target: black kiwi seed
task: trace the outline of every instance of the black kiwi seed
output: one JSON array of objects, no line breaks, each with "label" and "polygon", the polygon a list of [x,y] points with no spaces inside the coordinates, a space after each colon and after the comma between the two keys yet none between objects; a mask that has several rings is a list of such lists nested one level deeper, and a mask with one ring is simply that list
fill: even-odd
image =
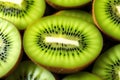
[{"label": "black kiwi seed", "polygon": [[3,48],[3,52],[2,50],[0,54],[0,59],[1,61],[6,62],[7,56],[7,54],[8,56],[7,51],[11,44],[11,42],[9,42],[9,38],[7,38],[8,36],[3,34],[1,31],[0,36],[1,37],[3,42],[5,45]]},{"label": "black kiwi seed", "polygon": [[[102,37],[98,29],[92,24],[85,21],[81,19],[71,17],[67,16],[63,16],[54,15],[50,16],[47,16],[43,18],[39,21],[30,26],[26,30],[24,35],[23,40],[24,49],[29,58],[31,59],[40,65],[42,65],[47,68],[51,71],[61,73],[70,73],[75,72],[82,69],[83,68],[85,68],[85,66],[91,63],[95,58],[95,56],[97,57],[100,52],[98,52],[101,50],[102,46]],[[85,60],[85,59],[89,59],[90,60]],[[87,58],[85,58],[86,57],[87,55]],[[96,51],[97,49],[98,51]],[[97,46],[94,46],[95,45]],[[101,46],[98,46],[99,45]],[[32,47],[29,47],[30,46]],[[84,55],[84,58],[83,57]]]},{"label": "black kiwi seed", "polygon": [[[102,32],[113,39],[118,40],[119,42],[120,38],[120,35],[118,34],[120,31],[120,11],[119,7],[120,3],[120,0],[105,0],[107,1],[102,0],[98,1],[100,0],[93,0],[93,6],[92,10],[93,18],[95,23]],[[101,16],[103,17],[100,17]]]},{"label": "black kiwi seed", "polygon": [[46,69],[41,66],[39,66],[30,61],[24,61],[20,63],[16,70],[5,79],[6,80],[56,80],[52,73]]},{"label": "black kiwi seed", "polygon": [[7,75],[11,73],[14,68],[15,70],[15,65],[16,67],[19,60],[20,62],[21,54],[21,37],[19,32],[15,25],[14,25],[8,21],[2,18],[0,18],[0,78],[6,77]]},{"label": "black kiwi seed", "polygon": [[120,76],[120,44],[118,44],[112,47],[106,51],[99,57],[98,58],[95,63],[93,67],[93,68],[92,72],[97,75],[101,77],[106,80],[119,80],[120,79],[119,74]]},{"label": "black kiwi seed", "polygon": [[39,18],[42,17],[45,11],[45,6],[46,8],[45,1],[43,0],[19,0],[22,2],[18,3],[14,2],[14,0],[10,1],[12,0],[6,0],[8,1],[1,0],[0,3],[0,17],[4,18],[9,21],[15,24],[16,26],[19,30],[23,30],[30,24]]}]

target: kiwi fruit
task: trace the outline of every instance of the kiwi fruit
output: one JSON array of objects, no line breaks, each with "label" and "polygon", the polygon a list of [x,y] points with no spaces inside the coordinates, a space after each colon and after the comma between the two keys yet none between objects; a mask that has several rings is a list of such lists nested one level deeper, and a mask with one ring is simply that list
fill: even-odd
[{"label": "kiwi fruit", "polygon": [[67,73],[71,73],[76,72],[80,70],[82,70],[93,62],[97,57],[100,53],[103,45],[103,39],[101,34],[97,28],[96,29],[95,25],[89,23],[83,20],[73,17],[64,16],[60,15],[49,15],[51,16],[47,16],[40,19],[28,27],[25,31],[23,38],[23,47],[25,52],[30,59],[34,62],[45,67],[51,71],[56,73],[60,73],[62,74]]},{"label": "kiwi fruit", "polygon": [[110,48],[100,55],[95,62],[92,70],[93,73],[101,77],[105,80],[119,80],[120,78],[120,44],[116,44],[118,45],[115,45]]},{"label": "kiwi fruit", "polygon": [[15,68],[17,65],[18,61],[20,61],[21,55],[22,54],[21,51],[21,38],[20,33],[16,27],[10,22],[2,18],[0,18],[0,78],[2,78],[6,76],[12,72]]},{"label": "kiwi fruit", "polygon": [[51,6],[56,9],[70,9],[84,6],[93,1],[89,0],[73,0],[75,1],[71,0],[46,0],[47,3]]},{"label": "kiwi fruit", "polygon": [[82,72],[78,72],[76,73],[70,74],[64,77],[62,80],[103,80],[101,78],[94,74],[89,72],[83,71]]},{"label": "kiwi fruit", "polygon": [[54,76],[51,72],[44,68],[35,64],[31,61],[29,61],[25,60],[27,61],[22,61],[16,69],[17,70],[13,70],[15,71],[9,76],[4,80],[56,80]]},{"label": "kiwi fruit", "polygon": [[89,13],[86,11],[76,9],[73,9],[69,10],[61,10],[54,14],[57,15],[62,15],[67,16],[76,17],[84,20],[93,24],[94,24],[93,19],[91,13]]},{"label": "kiwi fruit", "polygon": [[16,26],[19,30],[23,30],[30,24],[34,21],[43,16],[45,11],[46,5],[44,0],[18,0],[20,1],[16,0],[0,0],[0,7],[1,5],[0,10],[0,17],[4,18],[15,24]]},{"label": "kiwi fruit", "polygon": [[118,0],[93,0],[92,8],[92,12],[93,18],[95,23],[101,31],[112,39],[114,39],[120,41],[120,33],[119,35],[120,30],[119,25],[120,27],[120,18],[119,13],[120,15],[119,5],[120,1]]}]

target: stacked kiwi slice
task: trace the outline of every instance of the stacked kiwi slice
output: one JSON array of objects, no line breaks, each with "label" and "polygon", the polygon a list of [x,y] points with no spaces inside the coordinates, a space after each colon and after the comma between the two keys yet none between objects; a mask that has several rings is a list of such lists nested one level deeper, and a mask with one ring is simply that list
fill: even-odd
[{"label": "stacked kiwi slice", "polygon": [[120,44],[116,44],[118,45],[115,45],[111,48],[104,52],[96,61],[93,68],[92,72],[101,77],[105,80],[119,80],[120,78]]},{"label": "stacked kiwi slice", "polygon": [[90,23],[94,24],[91,13],[90,13],[86,11],[75,9],[72,9],[68,10],[61,10],[55,13],[55,15],[62,15],[66,16],[75,17],[82,19]]},{"label": "stacked kiwi slice", "polygon": [[47,3],[53,7],[57,9],[64,9],[75,8],[83,6],[91,2],[91,0],[73,0],[75,1],[71,0],[46,0]]},{"label": "stacked kiwi slice", "polygon": [[4,77],[11,73],[11,70],[12,72],[20,59],[21,55],[21,37],[19,32],[16,27],[16,26],[4,19],[0,18],[0,78]]},{"label": "stacked kiwi slice", "polygon": [[119,7],[120,5],[120,1],[118,0],[93,0],[93,6],[92,10],[93,14],[93,18],[95,23],[102,32],[109,36],[109,37],[119,41],[120,39],[120,33],[119,35],[120,30],[119,25],[120,27],[120,18],[119,14],[120,16],[120,11]]},{"label": "stacked kiwi slice", "polygon": [[56,80],[54,76],[51,72],[44,68],[33,63],[33,62],[26,60],[28,61],[22,61],[13,73],[6,78],[5,80]]},{"label": "stacked kiwi slice", "polygon": [[80,71],[82,72],[78,72],[76,73],[70,74],[64,77],[62,80],[101,80],[103,79],[98,76],[92,73],[84,71]]},{"label": "stacked kiwi slice", "polygon": [[[119,80],[120,72],[119,68],[120,58],[119,60],[120,46],[119,42],[120,40],[120,33],[119,35],[120,30],[119,26],[120,20],[120,0],[0,0],[0,79],[11,80]],[[58,75],[56,79],[55,75]],[[23,52],[23,57],[22,55]]]},{"label": "stacked kiwi slice", "polygon": [[0,0],[0,17],[4,18],[15,24],[16,26],[19,30],[23,30],[30,24],[35,20],[36,20],[44,15],[46,5],[44,0]]},{"label": "stacked kiwi slice", "polygon": [[103,43],[102,36],[98,29],[92,24],[85,21],[81,19],[74,17],[65,16],[61,15],[50,15],[52,16],[47,16],[39,20],[33,24],[28,27],[25,32],[23,38],[23,43],[24,49],[29,58],[36,63],[45,67],[51,71],[58,73],[68,73],[75,72],[81,70],[90,64],[97,58],[101,51]]}]

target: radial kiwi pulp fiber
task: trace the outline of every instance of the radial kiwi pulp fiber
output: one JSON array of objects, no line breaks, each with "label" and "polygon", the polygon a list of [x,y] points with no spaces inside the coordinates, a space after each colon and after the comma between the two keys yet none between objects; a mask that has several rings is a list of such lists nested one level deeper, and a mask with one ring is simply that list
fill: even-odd
[{"label": "radial kiwi pulp fiber", "polygon": [[4,18],[15,24],[16,26],[19,30],[23,30],[30,24],[34,21],[38,19],[44,15],[46,5],[44,0],[0,0],[0,17]]},{"label": "radial kiwi pulp fiber", "polygon": [[109,49],[107,50],[103,53],[102,54],[100,57],[98,57],[93,67],[93,68],[92,72],[97,75],[101,77],[105,80],[120,80],[120,44],[116,44],[118,45],[115,45]]},{"label": "radial kiwi pulp fiber", "polygon": [[93,0],[92,10],[93,18],[95,23],[101,31],[111,38],[116,40],[120,41],[120,33],[119,35],[120,29],[120,0]]},{"label": "radial kiwi pulp fiber", "polygon": [[85,20],[86,21],[90,23],[94,24],[92,16],[92,14],[87,12],[88,11],[85,11],[77,9],[71,9],[69,10],[61,10],[55,13],[55,15],[62,15],[67,16],[74,17]]},{"label": "radial kiwi pulp fiber", "polygon": [[15,25],[14,25],[6,20],[5,20],[1,18],[0,19],[0,78],[4,77],[11,73],[11,72],[17,64],[20,59],[21,55],[21,37],[19,32]]},{"label": "radial kiwi pulp fiber", "polygon": [[42,67],[37,65],[31,61],[22,61],[16,69],[17,70],[13,70],[15,71],[4,80],[56,80],[54,76],[51,72],[46,69]]},{"label": "radial kiwi pulp fiber", "polygon": [[23,43],[24,49],[29,58],[33,61],[47,68],[51,71],[59,73],[70,73],[75,72],[79,70],[81,70],[93,62],[97,57],[100,53],[102,48],[103,43],[101,34],[97,28],[94,25],[80,19],[66,16],[56,15],[50,15],[52,16],[47,16],[39,20],[32,25],[27,28],[24,34],[23,39]]},{"label": "radial kiwi pulp fiber", "polygon": [[75,1],[71,0],[46,0],[47,3],[53,7],[57,9],[66,9],[67,7],[67,9],[71,8],[75,8],[80,7],[87,4],[91,2],[91,0],[73,0]]}]

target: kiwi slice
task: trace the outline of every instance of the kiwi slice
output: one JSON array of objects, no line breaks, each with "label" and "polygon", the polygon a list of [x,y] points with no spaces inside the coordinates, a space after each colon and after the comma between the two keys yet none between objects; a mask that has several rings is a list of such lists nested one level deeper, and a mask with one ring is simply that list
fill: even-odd
[{"label": "kiwi slice", "polygon": [[51,72],[44,68],[35,64],[31,61],[25,61],[21,62],[14,72],[4,80],[55,80],[55,78],[53,74]]},{"label": "kiwi slice", "polygon": [[98,29],[92,24],[89,23],[83,20],[73,17],[64,16],[60,15],[49,15],[51,16],[47,16],[39,20],[32,25],[28,27],[25,31],[23,38],[23,43],[24,49],[29,58],[35,62],[36,63],[41,65],[54,72],[59,73],[70,73],[78,71],[83,69],[94,61],[97,57],[101,51],[103,44],[102,36]]},{"label": "kiwi slice", "polygon": [[53,7],[57,9],[61,9],[74,8],[80,7],[87,4],[91,2],[91,0],[73,0],[75,1],[71,0],[46,0],[47,3]]},{"label": "kiwi slice", "polygon": [[120,1],[118,0],[93,0],[93,5],[92,10],[93,18],[95,23],[98,27],[98,29],[99,27],[101,31],[110,37],[116,40],[120,40],[120,33],[119,35],[120,30],[119,25],[120,27],[120,15],[119,17],[120,13],[120,8],[119,10],[120,5]]},{"label": "kiwi slice", "polygon": [[102,54],[100,57],[98,57],[93,67],[93,68],[92,72],[103,78],[105,80],[119,80],[120,78],[120,44],[118,44],[114,46],[103,53]]},{"label": "kiwi slice", "polygon": [[78,72],[76,73],[70,74],[64,77],[62,80],[103,80],[101,78],[94,74],[89,72],[83,71],[82,72]]},{"label": "kiwi slice", "polygon": [[4,19],[0,18],[0,78],[7,76],[15,67],[19,60],[20,60],[21,52],[21,37],[19,32],[17,28],[11,23]]},{"label": "kiwi slice", "polygon": [[44,0],[0,0],[0,7],[1,5],[0,10],[0,17],[4,18],[10,21],[16,25],[16,26],[19,30],[23,30],[30,24],[34,21],[43,16],[43,13],[44,15],[46,5]]},{"label": "kiwi slice", "polygon": [[71,10],[63,10],[59,11],[56,13],[54,14],[57,15],[63,15],[67,16],[76,17],[84,20],[93,24],[94,24],[93,19],[91,14],[86,11],[80,10],[76,10],[78,9],[74,10],[73,9]]}]

